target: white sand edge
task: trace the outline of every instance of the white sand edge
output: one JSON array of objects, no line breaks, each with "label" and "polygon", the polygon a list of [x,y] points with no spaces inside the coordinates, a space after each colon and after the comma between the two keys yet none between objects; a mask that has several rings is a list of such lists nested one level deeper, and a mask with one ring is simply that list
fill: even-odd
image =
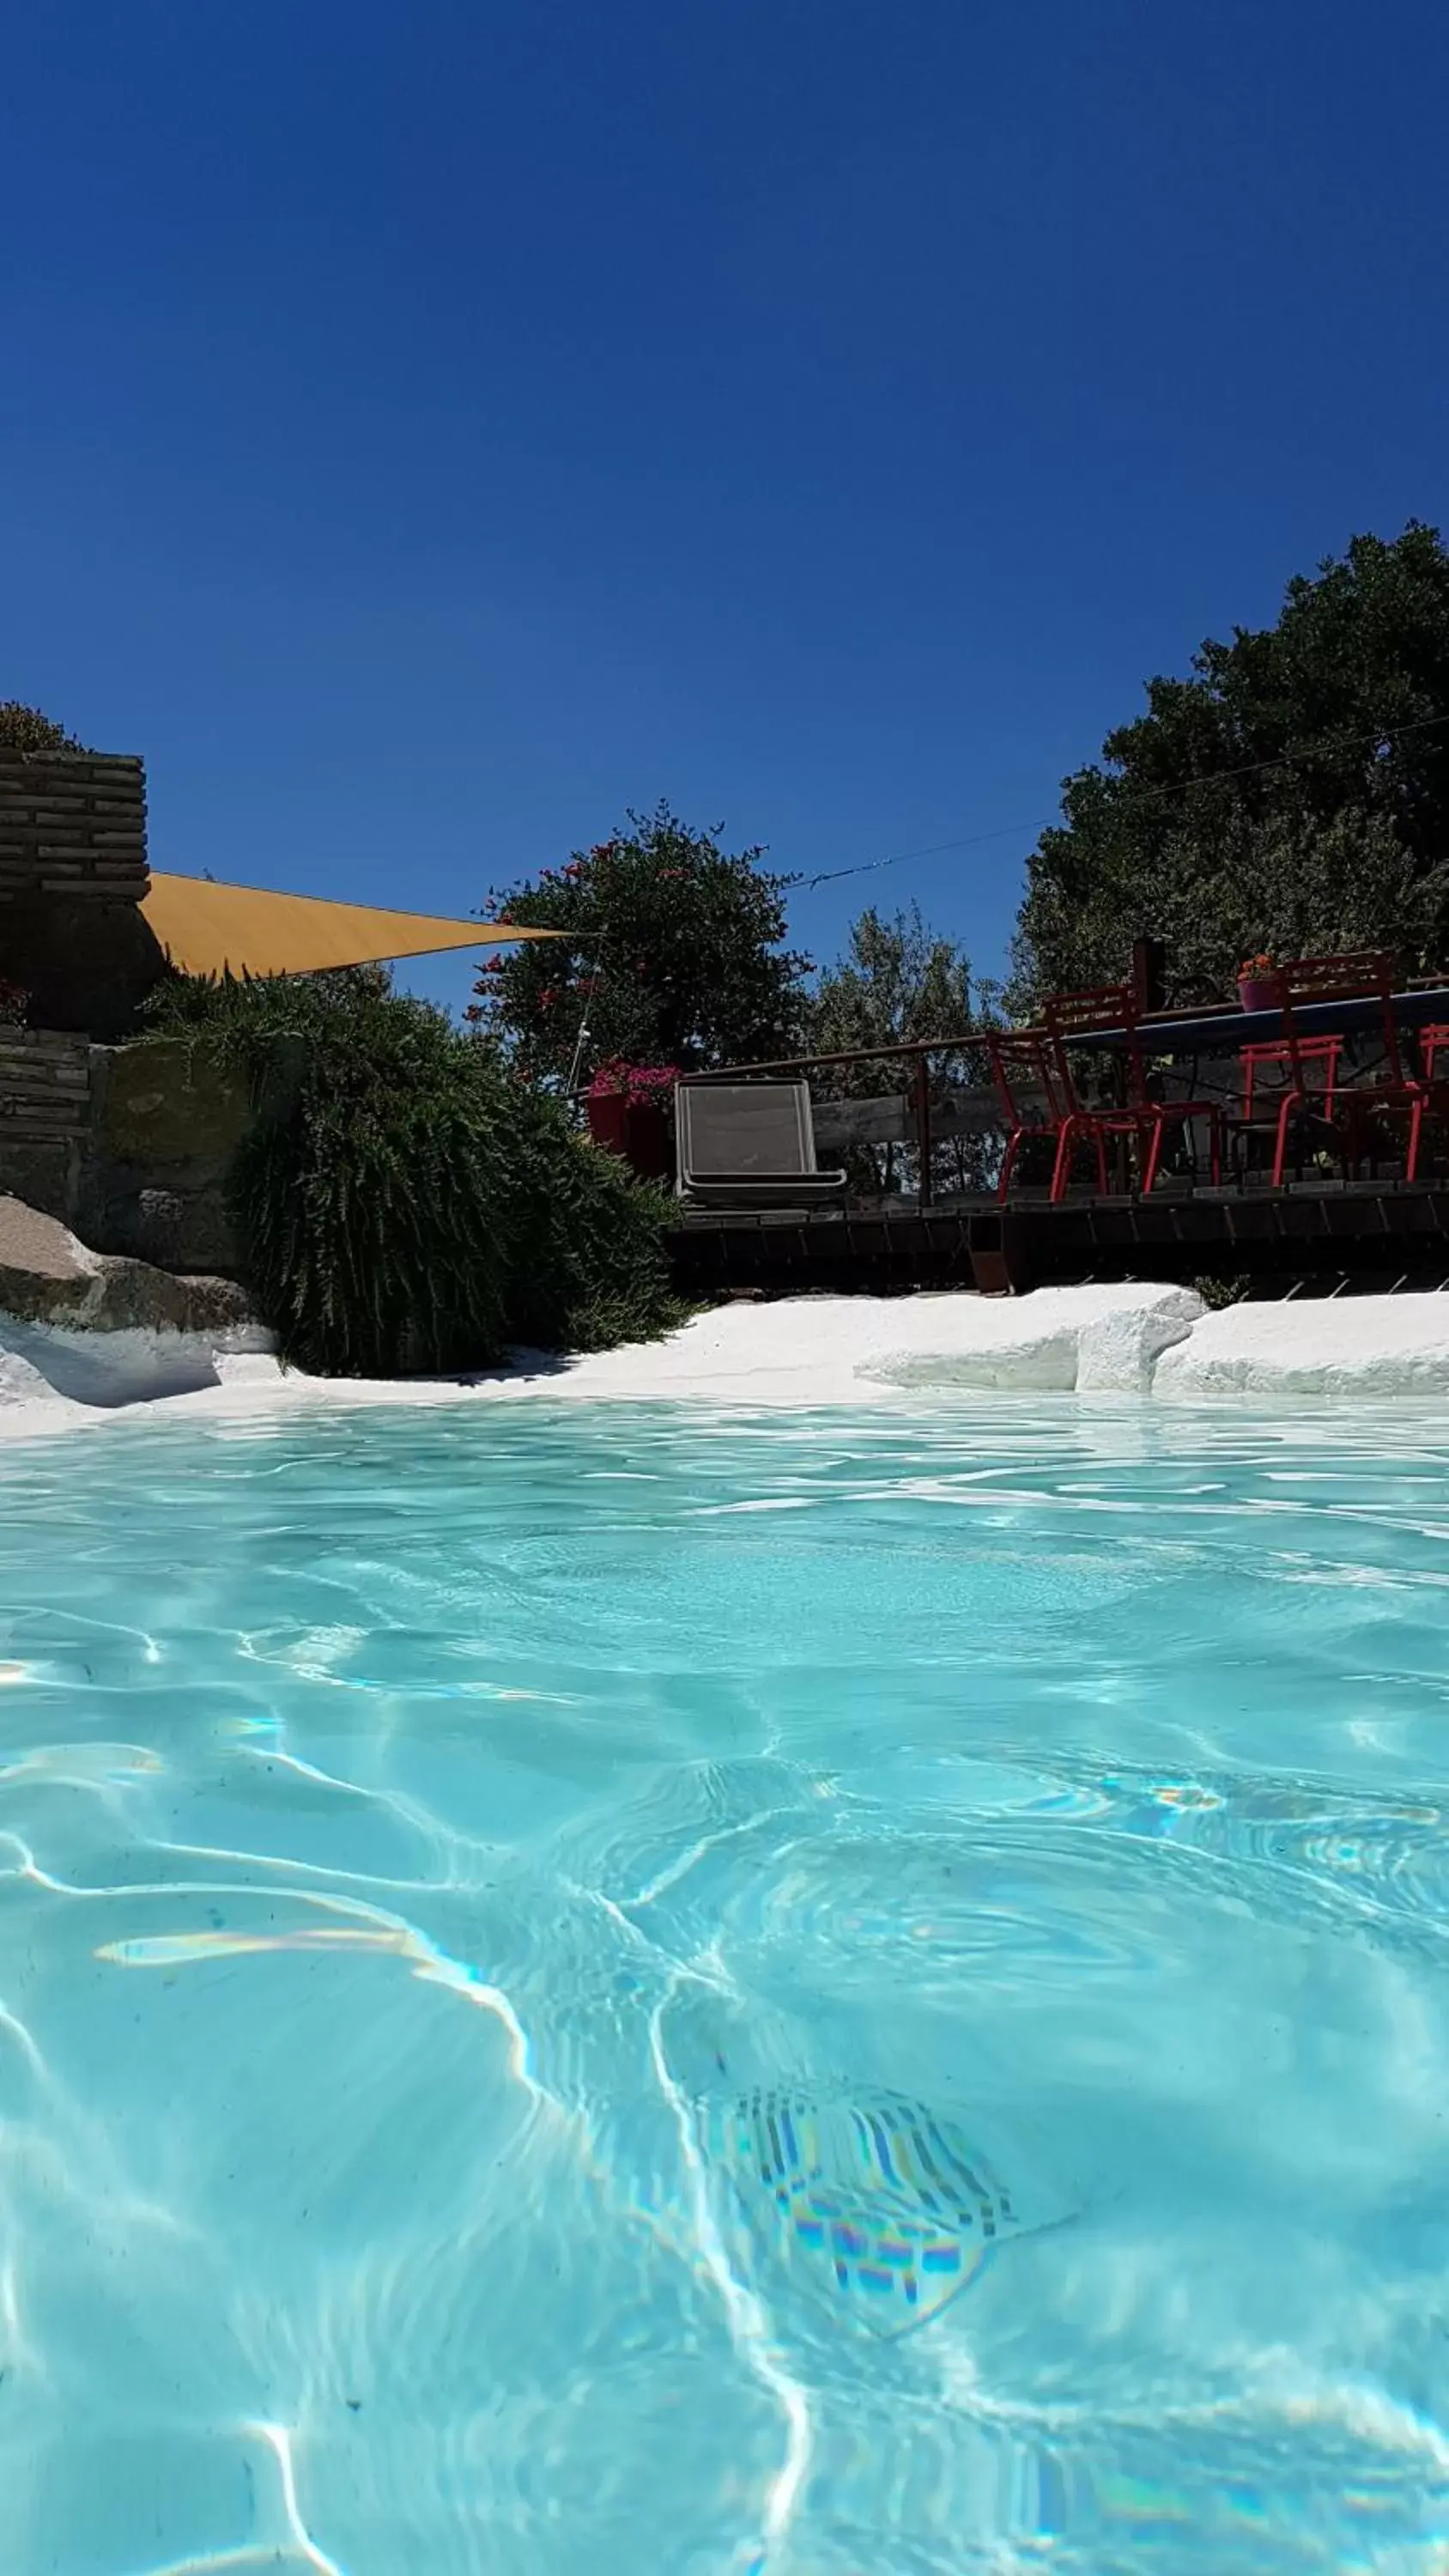
[{"label": "white sand edge", "polygon": [[0,1437],[32,1436],[118,1419],[259,1415],[313,1405],[426,1404],[529,1400],[701,1400],[746,1407],[901,1403],[935,1390],[1150,1396],[1176,1402],[1231,1396],[1369,1401],[1449,1397],[1449,1294],[1274,1303],[1208,1313],[1190,1290],[1136,1285],[1054,1289],[1003,1301],[956,1293],[898,1299],[820,1298],[729,1305],[701,1316],[666,1341],[568,1361],[521,1357],[516,1367],[469,1380],[387,1381],[320,1380],[284,1370],[256,1341],[153,1332],[66,1334],[0,1321]]}]

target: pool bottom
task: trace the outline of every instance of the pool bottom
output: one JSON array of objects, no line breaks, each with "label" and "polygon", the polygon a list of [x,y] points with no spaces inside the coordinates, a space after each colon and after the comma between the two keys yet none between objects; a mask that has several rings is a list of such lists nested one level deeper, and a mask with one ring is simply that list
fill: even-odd
[{"label": "pool bottom", "polygon": [[[6,1458],[0,1653],[0,2493],[16,2576],[141,2576],[215,2566],[333,2566],[350,2576],[669,2568],[1186,2570],[1433,2567],[1447,2544],[1443,1636],[1449,1455],[1412,1426],[1099,1414],[1045,1402],[901,1418],[379,1414],[239,1429],[145,1426]],[[861,2276],[916,2277],[917,2313]]]}]

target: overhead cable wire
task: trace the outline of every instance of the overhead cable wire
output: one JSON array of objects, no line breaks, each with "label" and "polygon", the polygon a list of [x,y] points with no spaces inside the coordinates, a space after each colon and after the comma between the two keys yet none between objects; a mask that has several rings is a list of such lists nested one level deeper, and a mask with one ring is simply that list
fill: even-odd
[{"label": "overhead cable wire", "polygon": [[[1316,762],[1325,762],[1370,745],[1391,743],[1404,735],[1449,726],[1449,713],[1376,729],[1346,742],[1337,756],[1320,747],[1217,770],[1203,772],[1156,787],[1137,790],[1139,801],[1153,802],[1223,782]],[[1043,830],[1052,818],[1037,816],[1017,823],[829,871],[791,876],[786,882],[809,892],[821,885],[938,855]]]}]

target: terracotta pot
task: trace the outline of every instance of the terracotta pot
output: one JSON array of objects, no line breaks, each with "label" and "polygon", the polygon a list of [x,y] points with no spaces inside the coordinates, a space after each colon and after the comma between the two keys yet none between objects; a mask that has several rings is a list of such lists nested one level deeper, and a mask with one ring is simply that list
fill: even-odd
[{"label": "terracotta pot", "polygon": [[1238,991],[1241,1008],[1246,1012],[1267,1011],[1279,1006],[1279,992],[1276,979],[1244,976],[1238,979]]},{"label": "terracotta pot", "polygon": [[625,1095],[621,1093],[588,1094],[586,1102],[589,1131],[594,1142],[624,1158],[627,1154],[626,1133],[629,1105]]},{"label": "terracotta pot", "polygon": [[638,1177],[651,1181],[667,1180],[672,1172],[669,1121],[663,1108],[651,1102],[630,1102],[623,1093],[589,1095],[587,1109],[590,1134],[595,1142],[626,1160]]},{"label": "terracotta pot", "polygon": [[658,1182],[669,1178],[672,1164],[669,1119],[663,1107],[655,1103],[633,1103],[628,1106],[626,1129],[626,1154],[631,1167],[641,1179]]}]

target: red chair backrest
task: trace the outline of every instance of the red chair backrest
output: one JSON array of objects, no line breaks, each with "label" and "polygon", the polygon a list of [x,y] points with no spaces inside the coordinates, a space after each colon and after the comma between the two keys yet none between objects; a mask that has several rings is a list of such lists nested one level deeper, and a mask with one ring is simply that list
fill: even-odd
[{"label": "red chair backrest", "polygon": [[1380,1004],[1381,1031],[1390,1075],[1395,1082],[1403,1081],[1403,1065],[1396,1015],[1393,1008],[1393,953],[1365,950],[1288,961],[1279,967],[1275,976],[1283,1018],[1283,1037],[1291,1052],[1301,1088],[1301,1040],[1296,1019],[1296,1006],[1318,1002],[1364,998],[1375,998]]},{"label": "red chair backrest", "polygon": [[[1297,1038],[1297,1068],[1292,1049],[1286,1041],[1267,1041],[1246,1045],[1239,1051],[1243,1078],[1242,1118],[1252,1119],[1256,1076],[1271,1069],[1280,1072],[1286,1079],[1276,1087],[1280,1091],[1293,1085],[1323,1100],[1325,1112],[1331,1117],[1343,1039],[1336,1035]],[[1315,1066],[1323,1067],[1322,1079],[1316,1086],[1306,1078]]]},{"label": "red chair backrest", "polygon": [[995,1087],[1012,1128],[1032,1126],[1039,1106],[1037,1099],[1019,1096],[1028,1091],[1044,1098],[1048,1119],[1059,1123],[1072,1112],[1071,1094],[1063,1095],[1049,1031],[1041,1028],[985,1032],[985,1041]]},{"label": "red chair backrest", "polygon": [[1431,1023],[1422,1027],[1419,1033],[1421,1057],[1425,1079],[1435,1078],[1437,1060],[1440,1055],[1449,1052],[1449,1023]]},{"label": "red chair backrest", "polygon": [[1129,1099],[1134,1108],[1147,1101],[1146,1070],[1137,1033],[1140,1010],[1135,990],[1129,985],[1111,985],[1050,996],[1046,1005],[1047,1028],[1053,1041],[1059,1080],[1075,1111],[1081,1108],[1067,1053],[1073,1038],[1107,1031],[1125,1032],[1125,1059],[1129,1074]]}]

